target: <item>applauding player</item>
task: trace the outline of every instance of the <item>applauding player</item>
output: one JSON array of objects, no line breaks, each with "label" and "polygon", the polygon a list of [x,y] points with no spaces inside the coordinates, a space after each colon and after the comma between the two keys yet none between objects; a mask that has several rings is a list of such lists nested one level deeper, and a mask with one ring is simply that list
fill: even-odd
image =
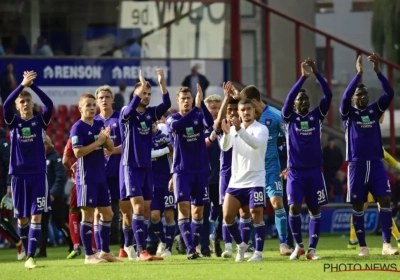
[{"label": "applauding player", "polygon": [[254,105],[247,97],[239,102],[238,109],[240,117],[243,123],[236,117],[232,117],[232,126],[224,120],[222,123],[222,127],[224,134],[220,140],[222,150],[227,151],[232,148],[232,173],[227,191],[226,192],[223,208],[224,220],[232,237],[238,246],[238,252],[236,258],[236,262],[240,262],[244,260],[244,254],[249,246],[243,240],[235,219],[240,207],[249,205],[254,224],[256,237],[255,252],[248,262],[258,262],[262,261],[262,255],[265,237],[265,224],[263,220],[263,211],[266,203],[265,186],[265,172],[264,161],[267,148],[267,141],[269,133],[267,127],[255,121],[255,109]]},{"label": "applauding player", "polygon": [[[24,267],[31,268],[37,267],[34,257],[41,231],[41,219],[42,213],[50,211],[50,197],[46,179],[46,162],[44,144],[44,138],[47,127],[51,119],[53,107],[53,103],[49,97],[36,86],[33,82],[36,77],[36,73],[32,71],[28,72],[24,72],[24,78],[22,82],[9,96],[5,101],[3,105],[5,122],[10,130],[11,142],[11,155],[9,172],[12,176],[11,180],[12,196],[14,203],[14,213],[16,218],[18,218],[18,232],[23,244],[27,257]],[[42,114],[33,116],[33,103],[31,93],[24,91],[24,87],[30,87],[38,96],[44,105]],[[17,109],[21,115],[14,114],[14,102]]]},{"label": "applauding player", "polygon": [[[151,97],[151,85],[143,78],[141,70],[139,76],[140,82],[135,85],[133,98],[129,105],[123,109],[120,115],[120,125],[122,140],[122,158],[120,168],[120,193],[122,202],[120,203],[122,213],[126,216],[133,212],[132,226],[137,244],[137,249],[139,253],[139,260],[143,261],[154,260],[160,260],[160,258],[151,256],[144,248],[147,235],[147,222],[150,217],[150,211],[151,201],[153,197],[153,180],[151,156],[152,142],[152,127],[153,123],[160,119],[170,107],[171,103],[165,83],[164,73],[162,69],[157,69],[158,79],[162,94],[163,103],[155,107],[149,105]],[[133,248],[129,246],[127,254],[132,258],[136,255]]]},{"label": "applauding player", "polygon": [[[363,71],[360,55],[356,64],[357,74],[351,82],[344,93],[340,107],[340,112],[342,116],[342,121],[345,129],[347,150],[346,159],[349,163],[348,168],[348,186],[347,201],[353,205],[353,222],[360,248],[359,256],[366,256],[370,254],[366,244],[365,237],[364,211],[363,206],[367,200],[368,190],[377,199],[380,207],[380,218],[382,225],[382,234],[383,242],[382,255],[396,255],[400,252],[391,246],[391,238],[392,210],[390,206],[390,201],[391,189],[385,168],[381,160],[384,156],[382,145],[382,139],[379,120],[384,112],[390,105],[394,96],[394,92],[389,82],[380,71],[379,66],[379,59],[377,55],[373,54],[367,58],[371,62],[385,93],[380,97],[378,101],[369,104],[368,91],[364,85],[358,84],[361,78]],[[352,106],[352,101],[355,106]]]},{"label": "applauding player", "polygon": [[[179,109],[179,113],[171,114],[167,119],[167,123],[172,139],[174,150],[173,175],[173,187],[178,208],[178,222],[180,230],[188,251],[188,259],[197,259],[199,256],[195,249],[199,242],[200,236],[203,226],[203,212],[204,204],[209,202],[208,187],[208,174],[210,170],[207,150],[204,138],[204,129],[213,126],[213,120],[212,116],[203,102],[203,93],[201,87],[197,84],[197,93],[195,101],[195,107],[192,108],[193,100],[191,90],[186,87],[180,88],[177,93],[177,101]],[[188,219],[192,214],[192,222]],[[192,205],[190,208],[190,201]]]},{"label": "applauding player", "polygon": [[[110,242],[110,228],[113,215],[111,208],[109,189],[107,185],[104,161],[104,156],[103,145],[109,151],[113,151],[114,147],[113,142],[109,139],[110,133],[110,127],[104,128],[103,122],[94,120],[96,109],[96,100],[94,96],[90,94],[83,94],[79,101],[79,109],[81,113],[81,119],[76,122],[71,129],[70,137],[74,153],[77,159],[76,175],[76,181],[78,201],[78,205],[81,209],[82,217],[80,232],[86,257],[85,264],[92,264],[106,262],[115,262],[120,261],[114,257],[109,248]],[[96,207],[101,217],[99,224],[99,228],[101,243],[101,250],[99,257],[95,255],[92,249],[92,228],[95,209]]]},{"label": "applauding player", "polygon": [[[114,94],[109,86],[105,85],[98,88],[94,94],[101,112],[95,116],[95,120],[102,121],[105,127],[110,127],[110,134],[109,138],[114,142],[114,148],[111,152],[104,148],[105,161],[105,165],[107,184],[109,189],[112,202],[112,206],[118,205],[120,193],[119,192],[119,166],[121,158],[121,137],[119,125],[119,118],[120,112],[113,110]],[[133,237],[132,227],[128,227],[128,234]],[[119,213],[119,208],[113,210],[114,214],[118,217],[117,213]],[[97,218],[95,217],[95,223]],[[124,236],[120,237],[124,239]]]},{"label": "applauding player", "polygon": [[[293,235],[297,244],[295,249],[290,257],[291,261],[297,259],[305,253],[302,237],[300,212],[302,203],[304,197],[308,208],[310,216],[309,229],[309,248],[307,254],[307,259],[314,260],[320,259],[315,253],[319,238],[321,223],[321,206],[328,203],[328,198],[325,183],[321,171],[322,161],[321,138],[321,129],[323,120],[327,114],[331,104],[332,94],[325,80],[318,72],[313,61],[309,58],[301,64],[302,70],[302,76],[289,92],[282,110],[282,115],[285,125],[285,129],[287,141],[288,161],[287,189],[288,201],[290,207],[289,222]],[[303,84],[309,75],[306,69],[307,65],[315,75],[322,89],[324,95],[318,106],[309,112],[310,105],[308,93],[301,88]]]},{"label": "applauding player", "polygon": [[[175,235],[175,224],[174,215],[175,203],[174,194],[168,190],[169,181],[171,180],[171,175],[172,155],[171,157],[172,148],[168,136],[162,133],[162,131],[158,129],[157,123],[153,123],[152,129],[153,137],[153,146],[151,154],[152,158],[152,168],[154,180],[154,196],[151,205],[151,226],[160,241],[157,251],[157,255],[162,257],[171,256],[173,242]],[[161,213],[164,212],[166,224],[165,231],[161,219]]]}]

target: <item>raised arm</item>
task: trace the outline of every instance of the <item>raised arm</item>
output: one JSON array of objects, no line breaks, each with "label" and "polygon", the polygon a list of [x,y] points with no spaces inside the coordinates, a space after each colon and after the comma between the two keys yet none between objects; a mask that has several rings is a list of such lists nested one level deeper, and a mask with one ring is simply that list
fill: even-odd
[{"label": "raised arm", "polygon": [[164,72],[163,69],[157,69],[158,79],[160,86],[160,87],[162,94],[162,103],[156,107],[156,119],[159,120],[167,111],[171,106],[171,102],[169,94],[167,88],[165,84]]},{"label": "raised arm", "polygon": [[230,93],[232,86],[231,82],[228,81],[227,83],[223,83],[224,97],[221,107],[218,113],[217,119],[214,122],[215,130],[219,131],[221,128],[221,124],[222,120],[226,117],[228,104],[229,104],[230,94]]},{"label": "raised arm", "polygon": [[44,106],[43,105],[42,117],[45,124],[48,125],[51,119],[52,115],[53,107],[53,103],[51,99],[37,86],[33,83],[30,87],[37,95],[42,102]]},{"label": "raised arm", "polygon": [[208,109],[203,101],[201,103],[201,109],[204,117],[203,122],[206,128],[209,128],[213,126],[214,121],[212,116]]},{"label": "raised arm", "polygon": [[284,104],[282,110],[282,116],[287,119],[288,117],[289,119],[292,114],[294,109],[294,103],[296,98],[306,79],[308,78],[309,74],[306,70],[305,67],[306,66],[304,62],[301,65],[302,72],[302,76],[300,78],[293,87],[292,87],[287,96]]},{"label": "raised arm", "polygon": [[350,83],[346,89],[342,98],[340,106],[340,112],[342,116],[347,116],[349,112],[352,105],[352,98],[359,83],[361,79],[363,72],[361,56],[358,56],[356,64],[357,74]]},{"label": "raised arm", "polygon": [[265,127],[267,129],[260,129],[259,133],[256,133],[254,136],[249,134],[246,130],[247,129],[241,128],[238,132],[238,134],[245,143],[253,149],[255,150],[261,147],[262,145],[268,141],[269,133],[268,129]]},{"label": "raised arm", "polygon": [[14,110],[14,105],[15,101],[20,93],[23,91],[24,87],[21,83],[13,92],[12,92],[4,102],[3,105],[3,111],[4,117],[6,124],[10,125],[11,124],[13,120],[15,115]]},{"label": "raised arm", "polygon": [[138,107],[140,103],[141,99],[136,93],[131,101],[121,113],[122,114],[122,118],[125,120],[129,119],[136,110]]},{"label": "raised arm", "polygon": [[323,96],[320,102],[319,106],[321,115],[324,117],[326,116],[329,110],[332,98],[333,95],[329,86],[325,79],[322,77],[320,73],[316,72],[315,74],[318,81],[322,90],[323,94]]},{"label": "raised arm", "polygon": [[384,91],[384,94],[380,96],[379,100],[378,101],[378,106],[381,112],[384,112],[390,105],[394,97],[394,91],[392,87],[389,82],[384,75],[380,72],[379,67],[379,59],[377,55],[373,54],[367,59],[373,63],[373,65],[374,69],[377,74],[379,80]]}]

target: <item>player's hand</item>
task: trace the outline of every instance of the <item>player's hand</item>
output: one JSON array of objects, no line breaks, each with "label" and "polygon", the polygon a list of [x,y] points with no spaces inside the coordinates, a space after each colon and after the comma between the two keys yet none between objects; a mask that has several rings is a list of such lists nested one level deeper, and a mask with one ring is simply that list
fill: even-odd
[{"label": "player's hand", "polygon": [[140,70],[139,73],[139,80],[141,84],[141,86],[137,88],[137,89],[134,94],[136,94],[141,98],[143,97],[143,93],[146,88],[147,82],[144,78],[142,72],[142,70]]},{"label": "player's hand", "polygon": [[236,100],[240,100],[242,99],[242,95],[241,97],[239,90],[238,91],[232,83],[231,85],[231,89],[230,94],[231,98],[232,98]]},{"label": "player's hand", "polygon": [[106,142],[107,138],[106,134],[104,132],[103,134],[104,127],[101,132],[102,133],[99,133],[97,141],[99,141],[97,142],[101,144],[99,145],[102,145]]},{"label": "player's hand", "polygon": [[107,157],[111,157],[109,156],[113,155],[113,151],[111,152],[106,149],[104,149],[104,156]]},{"label": "player's hand", "polygon": [[216,134],[215,130],[213,130],[210,135],[209,137],[211,141],[213,141],[217,138],[217,134]]},{"label": "player's hand", "polygon": [[305,61],[306,65],[309,67],[310,67],[311,70],[313,74],[316,74],[317,73],[317,69],[315,63],[312,59],[308,57]]},{"label": "player's hand", "polygon": [[285,180],[287,180],[288,170],[289,169],[285,169],[280,173],[280,177]]},{"label": "player's hand", "polygon": [[21,84],[22,86],[26,87],[30,87],[33,83],[34,80],[37,76],[36,72],[32,71],[25,71],[23,76],[23,80]]},{"label": "player's hand", "polygon": [[233,117],[232,117],[231,121],[232,123],[235,127],[236,131],[239,131],[241,128],[241,122],[239,118],[235,116]]},{"label": "player's hand", "polygon": [[174,192],[174,190],[173,179],[171,178],[168,184],[168,191],[170,192]]},{"label": "player's hand", "polygon": [[157,69],[156,71],[158,76],[158,81],[160,85],[164,84],[165,83],[164,70],[160,68],[161,69]]},{"label": "player's hand", "polygon": [[53,195],[50,195],[50,196],[52,203],[55,199]]},{"label": "player's hand", "polygon": [[360,55],[359,55],[356,62],[356,69],[358,74],[361,75],[363,74],[362,60],[362,56]]},{"label": "player's hand", "polygon": [[195,100],[195,106],[199,108],[201,107],[201,103],[203,100],[203,92],[201,87],[198,83],[197,86],[197,92]]},{"label": "player's hand", "polygon": [[306,62],[302,62],[301,64],[301,68],[302,76],[306,78],[308,78],[310,74],[309,73],[306,68],[307,66]]},{"label": "player's hand", "polygon": [[373,68],[376,73],[379,73],[380,72],[379,67],[379,59],[378,55],[377,55],[374,53],[368,57],[367,60],[373,63]]},{"label": "player's hand", "polygon": [[227,119],[223,119],[221,123],[221,128],[225,134],[229,134],[230,130],[230,123]]},{"label": "player's hand", "polygon": [[229,80],[228,82],[224,83],[226,82],[223,83],[223,89],[225,98],[229,98],[231,96],[232,92],[232,84]]}]

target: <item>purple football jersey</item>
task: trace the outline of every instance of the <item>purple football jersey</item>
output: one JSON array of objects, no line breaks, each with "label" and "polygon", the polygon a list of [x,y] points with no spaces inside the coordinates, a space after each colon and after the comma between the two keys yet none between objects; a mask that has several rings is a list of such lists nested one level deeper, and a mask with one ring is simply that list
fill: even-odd
[{"label": "purple football jersey", "polygon": [[[165,188],[168,184],[171,177],[171,164],[172,159],[168,153],[159,157],[152,158],[152,162],[153,180],[155,188]],[[157,135],[153,136],[152,143],[152,149],[153,151],[162,149],[167,148],[170,142],[168,136],[164,134],[158,129]]]},{"label": "purple football jersey", "polygon": [[[119,125],[119,120],[120,112],[114,111],[112,115],[107,119],[103,119],[100,114],[95,116],[95,120],[102,121],[105,127],[110,127],[111,130],[109,138],[113,141],[115,147],[121,145],[121,137]],[[119,177],[119,166],[121,159],[121,154],[114,154],[109,157],[105,157],[105,168],[107,177]]]},{"label": "purple football jersey", "polygon": [[361,75],[356,75],[346,89],[341,102],[340,109],[343,125],[345,129],[346,141],[346,160],[350,162],[353,161],[362,161],[379,160],[383,158],[382,139],[379,120],[385,110],[389,107],[394,95],[394,92],[388,80],[384,77],[382,73],[377,74],[385,93],[381,96],[377,102],[372,103],[362,110],[356,108],[352,106],[352,98],[356,90],[358,84],[361,78]]},{"label": "purple football jersey", "polygon": [[[89,183],[91,184],[96,183],[106,183],[105,166],[104,161],[104,145],[98,147],[93,151],[85,156],[77,159],[76,176],[76,184],[83,186]],[[98,136],[101,132],[101,130],[104,126],[102,121],[94,120],[92,125],[88,124],[81,120],[79,120],[71,127],[70,137],[73,148],[84,147],[89,145],[95,142],[98,138]]]},{"label": "purple football jersey", "polygon": [[206,145],[204,139],[204,132],[207,127],[211,127],[213,124],[213,118],[202,101],[202,108],[201,112],[196,106],[184,116],[179,113],[169,115],[166,121],[168,125],[169,130],[172,134],[174,147],[173,168],[173,173],[179,173],[183,172],[188,173],[208,173],[210,171],[210,167]]},{"label": "purple football jersey", "polygon": [[324,118],[320,111],[320,107],[317,107],[310,112],[306,116],[302,116],[294,112],[292,114],[289,118],[284,119],[285,125],[285,131],[288,150],[288,168],[301,169],[322,166],[323,160],[321,146],[321,136],[322,122]]},{"label": "purple football jersey", "polygon": [[142,168],[146,167],[151,168],[152,130],[152,124],[161,118],[169,108],[171,103],[170,104],[169,93],[163,95],[163,103],[155,107],[148,106],[143,113],[137,111],[137,108],[140,102],[140,98],[136,95],[128,106],[124,109],[121,112],[119,120],[121,133],[122,149],[121,155],[123,165],[128,165],[132,167],[138,167]]},{"label": "purple football jersey", "polygon": [[42,114],[34,116],[28,120],[24,120],[18,115],[14,113],[15,101],[24,88],[22,85],[18,86],[8,97],[3,103],[5,121],[10,131],[11,149],[9,172],[9,174],[15,175],[30,174],[42,174],[46,173],[46,158],[44,145],[44,141],[46,134],[46,130],[52,115],[53,103],[49,97],[34,84],[32,84],[31,88],[38,96],[44,104]]}]

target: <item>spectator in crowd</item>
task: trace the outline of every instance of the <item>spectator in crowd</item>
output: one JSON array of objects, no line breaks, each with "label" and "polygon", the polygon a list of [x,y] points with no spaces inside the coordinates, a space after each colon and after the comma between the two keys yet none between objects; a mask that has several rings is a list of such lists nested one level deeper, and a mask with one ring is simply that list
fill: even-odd
[{"label": "spectator in crowd", "polygon": [[344,160],[343,155],[340,149],[335,144],[335,139],[331,135],[328,139],[328,143],[326,147],[323,148],[323,152],[324,172],[325,182],[328,188],[328,193],[331,193],[333,187],[337,181],[337,173],[341,166]]},{"label": "spectator in crowd", "polygon": [[196,64],[191,70],[191,74],[185,77],[182,83],[182,86],[190,88],[192,92],[193,100],[195,100],[195,96],[197,92],[197,84],[199,84],[203,91],[204,95],[204,100],[206,97],[206,91],[209,85],[209,82],[207,78],[203,75],[199,73],[198,72],[198,67]]},{"label": "spectator in crowd", "polygon": [[119,86],[119,92],[115,94],[114,98],[113,109],[113,110],[118,111],[120,112],[124,106],[125,104],[124,96],[126,89],[126,85],[125,83],[121,83]]},{"label": "spectator in crowd", "polygon": [[5,129],[4,128],[0,128],[0,172],[1,176],[0,181],[0,196],[3,197],[6,193],[10,193],[11,190],[7,190],[7,188],[10,188],[9,182],[10,182],[8,173],[9,169],[10,155],[10,145],[8,141],[6,140],[6,136],[7,134]]},{"label": "spectator in crowd", "polygon": [[5,71],[3,73],[0,78],[0,93],[2,101],[3,104],[4,102],[11,93],[17,86],[17,81],[14,72],[14,68],[13,64],[11,62],[7,63]]},{"label": "spectator in crowd", "polygon": [[35,55],[46,56],[54,56],[53,52],[46,39],[42,37],[39,37],[37,40],[37,44],[36,44],[34,49],[35,49],[33,54]]},{"label": "spectator in crowd", "polygon": [[43,213],[41,223],[41,227],[42,231],[40,236],[39,247],[39,251],[34,258],[47,258],[47,250],[46,252],[47,245],[50,215],[52,215],[52,219],[55,223],[57,228],[61,231],[69,247],[69,251],[73,251],[73,245],[69,233],[68,223],[66,223],[64,218],[65,202],[65,196],[64,191],[67,179],[66,171],[62,163],[62,160],[60,156],[53,147],[50,137],[46,135],[45,141],[45,145],[47,169],[47,182],[50,189],[50,192],[52,212]]}]

